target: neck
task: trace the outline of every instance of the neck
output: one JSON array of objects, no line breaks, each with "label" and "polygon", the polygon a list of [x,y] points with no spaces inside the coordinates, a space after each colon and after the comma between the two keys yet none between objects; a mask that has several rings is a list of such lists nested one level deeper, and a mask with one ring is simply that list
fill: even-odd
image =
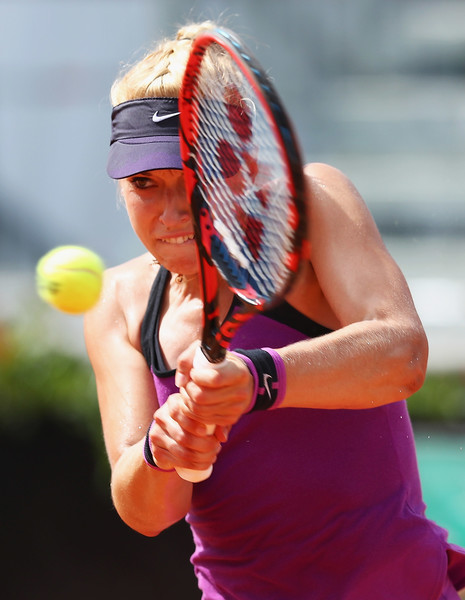
[{"label": "neck", "polygon": [[[190,275],[185,275],[181,273],[177,273],[171,272],[172,277],[172,281],[176,282],[178,284],[186,284],[195,279],[199,277],[197,273]],[[160,265],[159,261],[156,258],[152,257],[151,264],[154,266]]]},{"label": "neck", "polygon": [[177,284],[186,284],[198,278],[198,274],[195,274],[188,276],[181,274],[172,273],[174,280]]}]

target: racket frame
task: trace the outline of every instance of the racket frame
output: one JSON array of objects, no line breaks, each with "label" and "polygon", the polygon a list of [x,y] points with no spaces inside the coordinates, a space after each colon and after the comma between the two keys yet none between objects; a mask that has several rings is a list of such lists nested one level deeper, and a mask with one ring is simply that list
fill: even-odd
[{"label": "racket frame", "polygon": [[[274,87],[253,55],[231,31],[223,28],[215,28],[202,31],[194,41],[186,68],[179,100],[181,153],[187,193],[190,202],[197,248],[204,309],[204,322],[201,347],[209,362],[217,363],[222,361],[237,329],[255,314],[280,302],[295,280],[302,257],[306,254],[306,212],[305,183],[299,146],[290,121]],[[287,181],[293,184],[289,191],[296,209],[296,224],[292,250],[289,254],[292,258],[286,283],[277,295],[265,301],[252,302],[227,281],[231,289],[241,301],[241,309],[232,313],[220,324],[218,306],[219,274],[209,252],[209,236],[202,228],[202,211],[206,210],[200,181],[196,174],[196,123],[198,115],[194,109],[194,90],[199,76],[204,55],[211,44],[218,44],[228,53],[255,92],[267,114],[267,119],[273,130],[275,138],[280,141],[283,161],[288,171]]]}]

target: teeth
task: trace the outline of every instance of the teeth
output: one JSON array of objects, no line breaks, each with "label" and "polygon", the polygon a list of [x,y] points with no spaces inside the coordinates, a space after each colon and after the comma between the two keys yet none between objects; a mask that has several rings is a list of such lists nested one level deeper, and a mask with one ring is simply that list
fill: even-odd
[{"label": "teeth", "polygon": [[178,237],[166,238],[163,240],[165,243],[172,244],[181,244],[193,239],[194,235],[192,233],[191,235]]}]

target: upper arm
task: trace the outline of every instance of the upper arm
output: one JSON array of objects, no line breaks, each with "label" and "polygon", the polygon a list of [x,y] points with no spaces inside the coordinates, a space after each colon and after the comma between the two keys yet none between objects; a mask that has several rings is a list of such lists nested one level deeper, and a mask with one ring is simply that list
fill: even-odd
[{"label": "upper arm", "polygon": [[311,261],[323,293],[342,325],[373,319],[391,319],[416,327],[421,327],[405,278],[387,250],[369,210],[351,182],[338,170],[328,166],[316,164],[306,167],[307,182],[309,187],[309,237],[311,245]]},{"label": "upper arm", "polygon": [[117,278],[107,271],[100,301],[96,307],[85,315],[84,328],[87,350],[95,375],[105,442],[110,462],[113,466],[125,449],[142,439],[158,405],[151,373],[141,351],[131,343],[127,322],[120,297]]}]

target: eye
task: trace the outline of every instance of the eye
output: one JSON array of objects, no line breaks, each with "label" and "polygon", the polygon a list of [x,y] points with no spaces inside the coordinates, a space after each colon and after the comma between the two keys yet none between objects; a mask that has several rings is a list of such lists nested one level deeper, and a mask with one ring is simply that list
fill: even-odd
[{"label": "eye", "polygon": [[150,187],[158,187],[158,183],[149,177],[144,176],[140,175],[136,175],[130,179],[131,184],[138,189],[146,189]]}]

